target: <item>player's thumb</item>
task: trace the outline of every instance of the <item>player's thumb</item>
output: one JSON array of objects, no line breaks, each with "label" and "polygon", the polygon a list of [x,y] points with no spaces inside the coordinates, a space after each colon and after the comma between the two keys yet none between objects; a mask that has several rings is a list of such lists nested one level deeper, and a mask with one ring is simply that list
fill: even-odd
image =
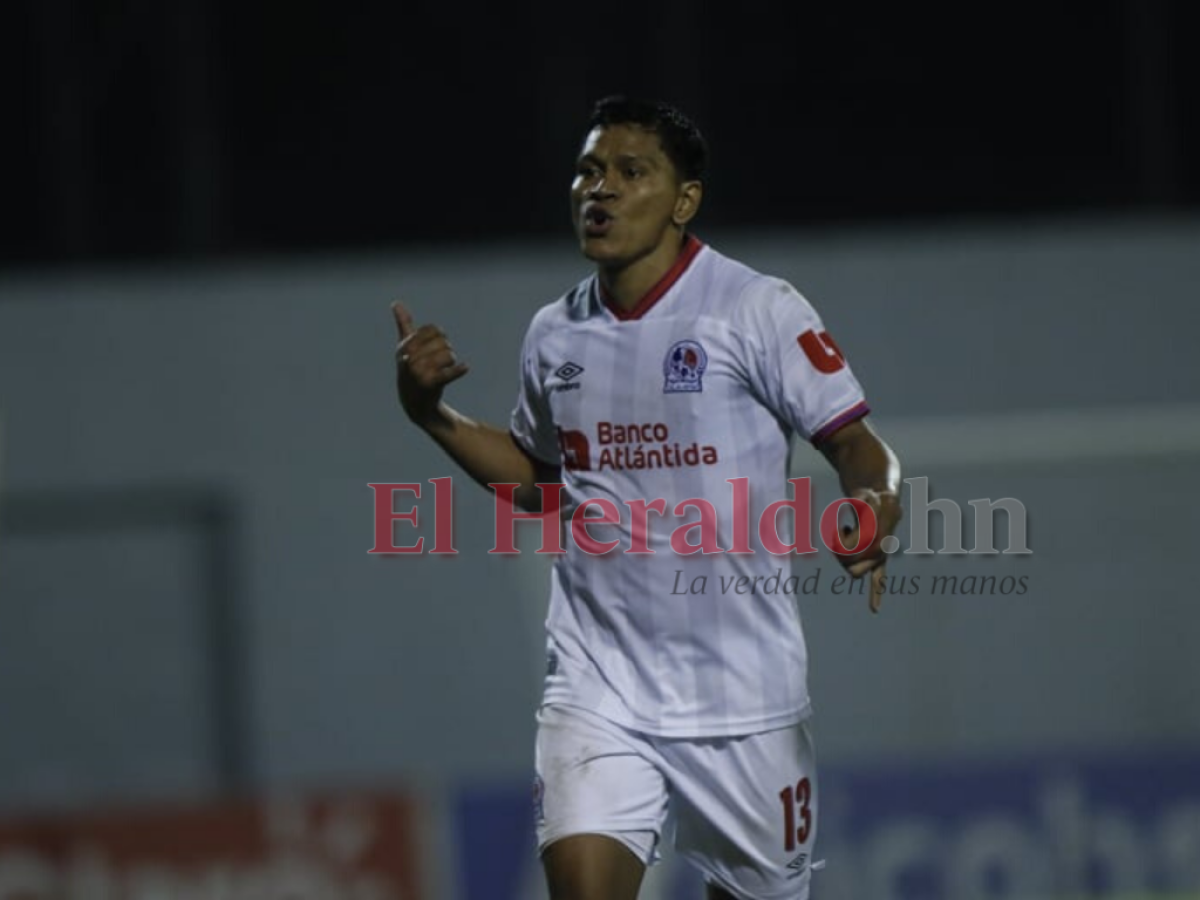
[{"label": "player's thumb", "polygon": [[396,324],[399,338],[403,340],[416,331],[416,327],[412,315],[402,302],[397,301],[392,303],[392,311]]}]

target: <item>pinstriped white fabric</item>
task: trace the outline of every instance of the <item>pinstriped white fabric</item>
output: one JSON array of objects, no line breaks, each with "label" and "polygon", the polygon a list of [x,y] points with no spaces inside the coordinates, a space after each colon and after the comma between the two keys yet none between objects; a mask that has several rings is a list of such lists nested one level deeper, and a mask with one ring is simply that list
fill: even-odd
[{"label": "pinstriped white fabric", "polygon": [[[758,517],[771,502],[791,496],[787,478],[792,434],[810,439],[866,413],[862,390],[809,303],[791,287],[694,242],[681,265],[651,293],[658,297],[634,318],[616,315],[603,301],[592,277],[534,316],[522,350],[520,394],[510,422],[514,437],[531,455],[563,467],[565,516],[589,498],[613,502],[621,523],[588,526],[594,540],[619,542],[607,555],[590,555],[568,538],[566,554],[555,562],[547,626],[549,655],[545,700],[583,706],[632,729],[663,736],[712,736],[754,733],[793,723],[807,716],[806,652],[790,574],[792,557],[767,554],[757,534]],[[683,500],[711,502],[717,517],[717,546],[727,551],[734,546],[733,478],[749,478],[749,554],[705,553],[682,555],[672,550],[671,533],[701,517],[696,506],[675,510]],[[624,552],[635,546],[630,501],[664,499],[666,515],[648,514],[648,555]],[[791,542],[790,516],[779,516],[779,536]],[[698,543],[699,528],[687,540]]]}]

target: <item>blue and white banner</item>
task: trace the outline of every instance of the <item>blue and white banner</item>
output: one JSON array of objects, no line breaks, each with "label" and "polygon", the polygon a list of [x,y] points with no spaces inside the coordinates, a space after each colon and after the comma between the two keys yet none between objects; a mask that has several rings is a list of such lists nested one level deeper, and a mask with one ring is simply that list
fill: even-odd
[{"label": "blue and white banner", "polygon": [[[1200,753],[1090,760],[1040,758],[1019,762],[852,768],[828,766],[821,770],[819,832],[814,856],[827,862],[813,878],[813,900],[1056,900],[1200,897]],[[455,803],[455,841],[461,900],[533,900],[545,896],[534,851],[531,788],[525,786],[463,793]],[[669,862],[648,879],[644,900],[700,900],[704,895],[698,878],[666,850]]]}]

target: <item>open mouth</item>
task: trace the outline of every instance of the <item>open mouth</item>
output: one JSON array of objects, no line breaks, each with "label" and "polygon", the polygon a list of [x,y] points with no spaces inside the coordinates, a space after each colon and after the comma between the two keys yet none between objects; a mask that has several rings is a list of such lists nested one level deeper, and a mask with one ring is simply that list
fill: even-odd
[{"label": "open mouth", "polygon": [[600,207],[594,206],[586,209],[583,216],[584,230],[587,236],[597,237],[606,235],[610,229],[614,217],[606,210]]}]

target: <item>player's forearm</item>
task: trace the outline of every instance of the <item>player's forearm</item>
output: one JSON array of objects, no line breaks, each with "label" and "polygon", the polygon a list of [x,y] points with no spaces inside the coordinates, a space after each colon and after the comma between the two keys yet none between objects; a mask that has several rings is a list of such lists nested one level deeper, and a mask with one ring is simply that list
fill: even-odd
[{"label": "player's forearm", "polygon": [[837,434],[827,447],[822,448],[830,462],[838,473],[842,488],[846,495],[852,495],[856,490],[867,489],[899,498],[901,481],[901,470],[899,461],[892,449],[864,422],[852,424],[845,429],[846,434]]},{"label": "player's forearm", "polygon": [[425,422],[418,423],[439,445],[472,479],[485,488],[492,483],[516,483],[520,485],[514,498],[518,506],[528,510],[540,510],[542,497],[536,485],[538,481],[552,480],[521,450],[509,432],[496,426],[473,420],[443,403],[438,406],[438,414]]}]

